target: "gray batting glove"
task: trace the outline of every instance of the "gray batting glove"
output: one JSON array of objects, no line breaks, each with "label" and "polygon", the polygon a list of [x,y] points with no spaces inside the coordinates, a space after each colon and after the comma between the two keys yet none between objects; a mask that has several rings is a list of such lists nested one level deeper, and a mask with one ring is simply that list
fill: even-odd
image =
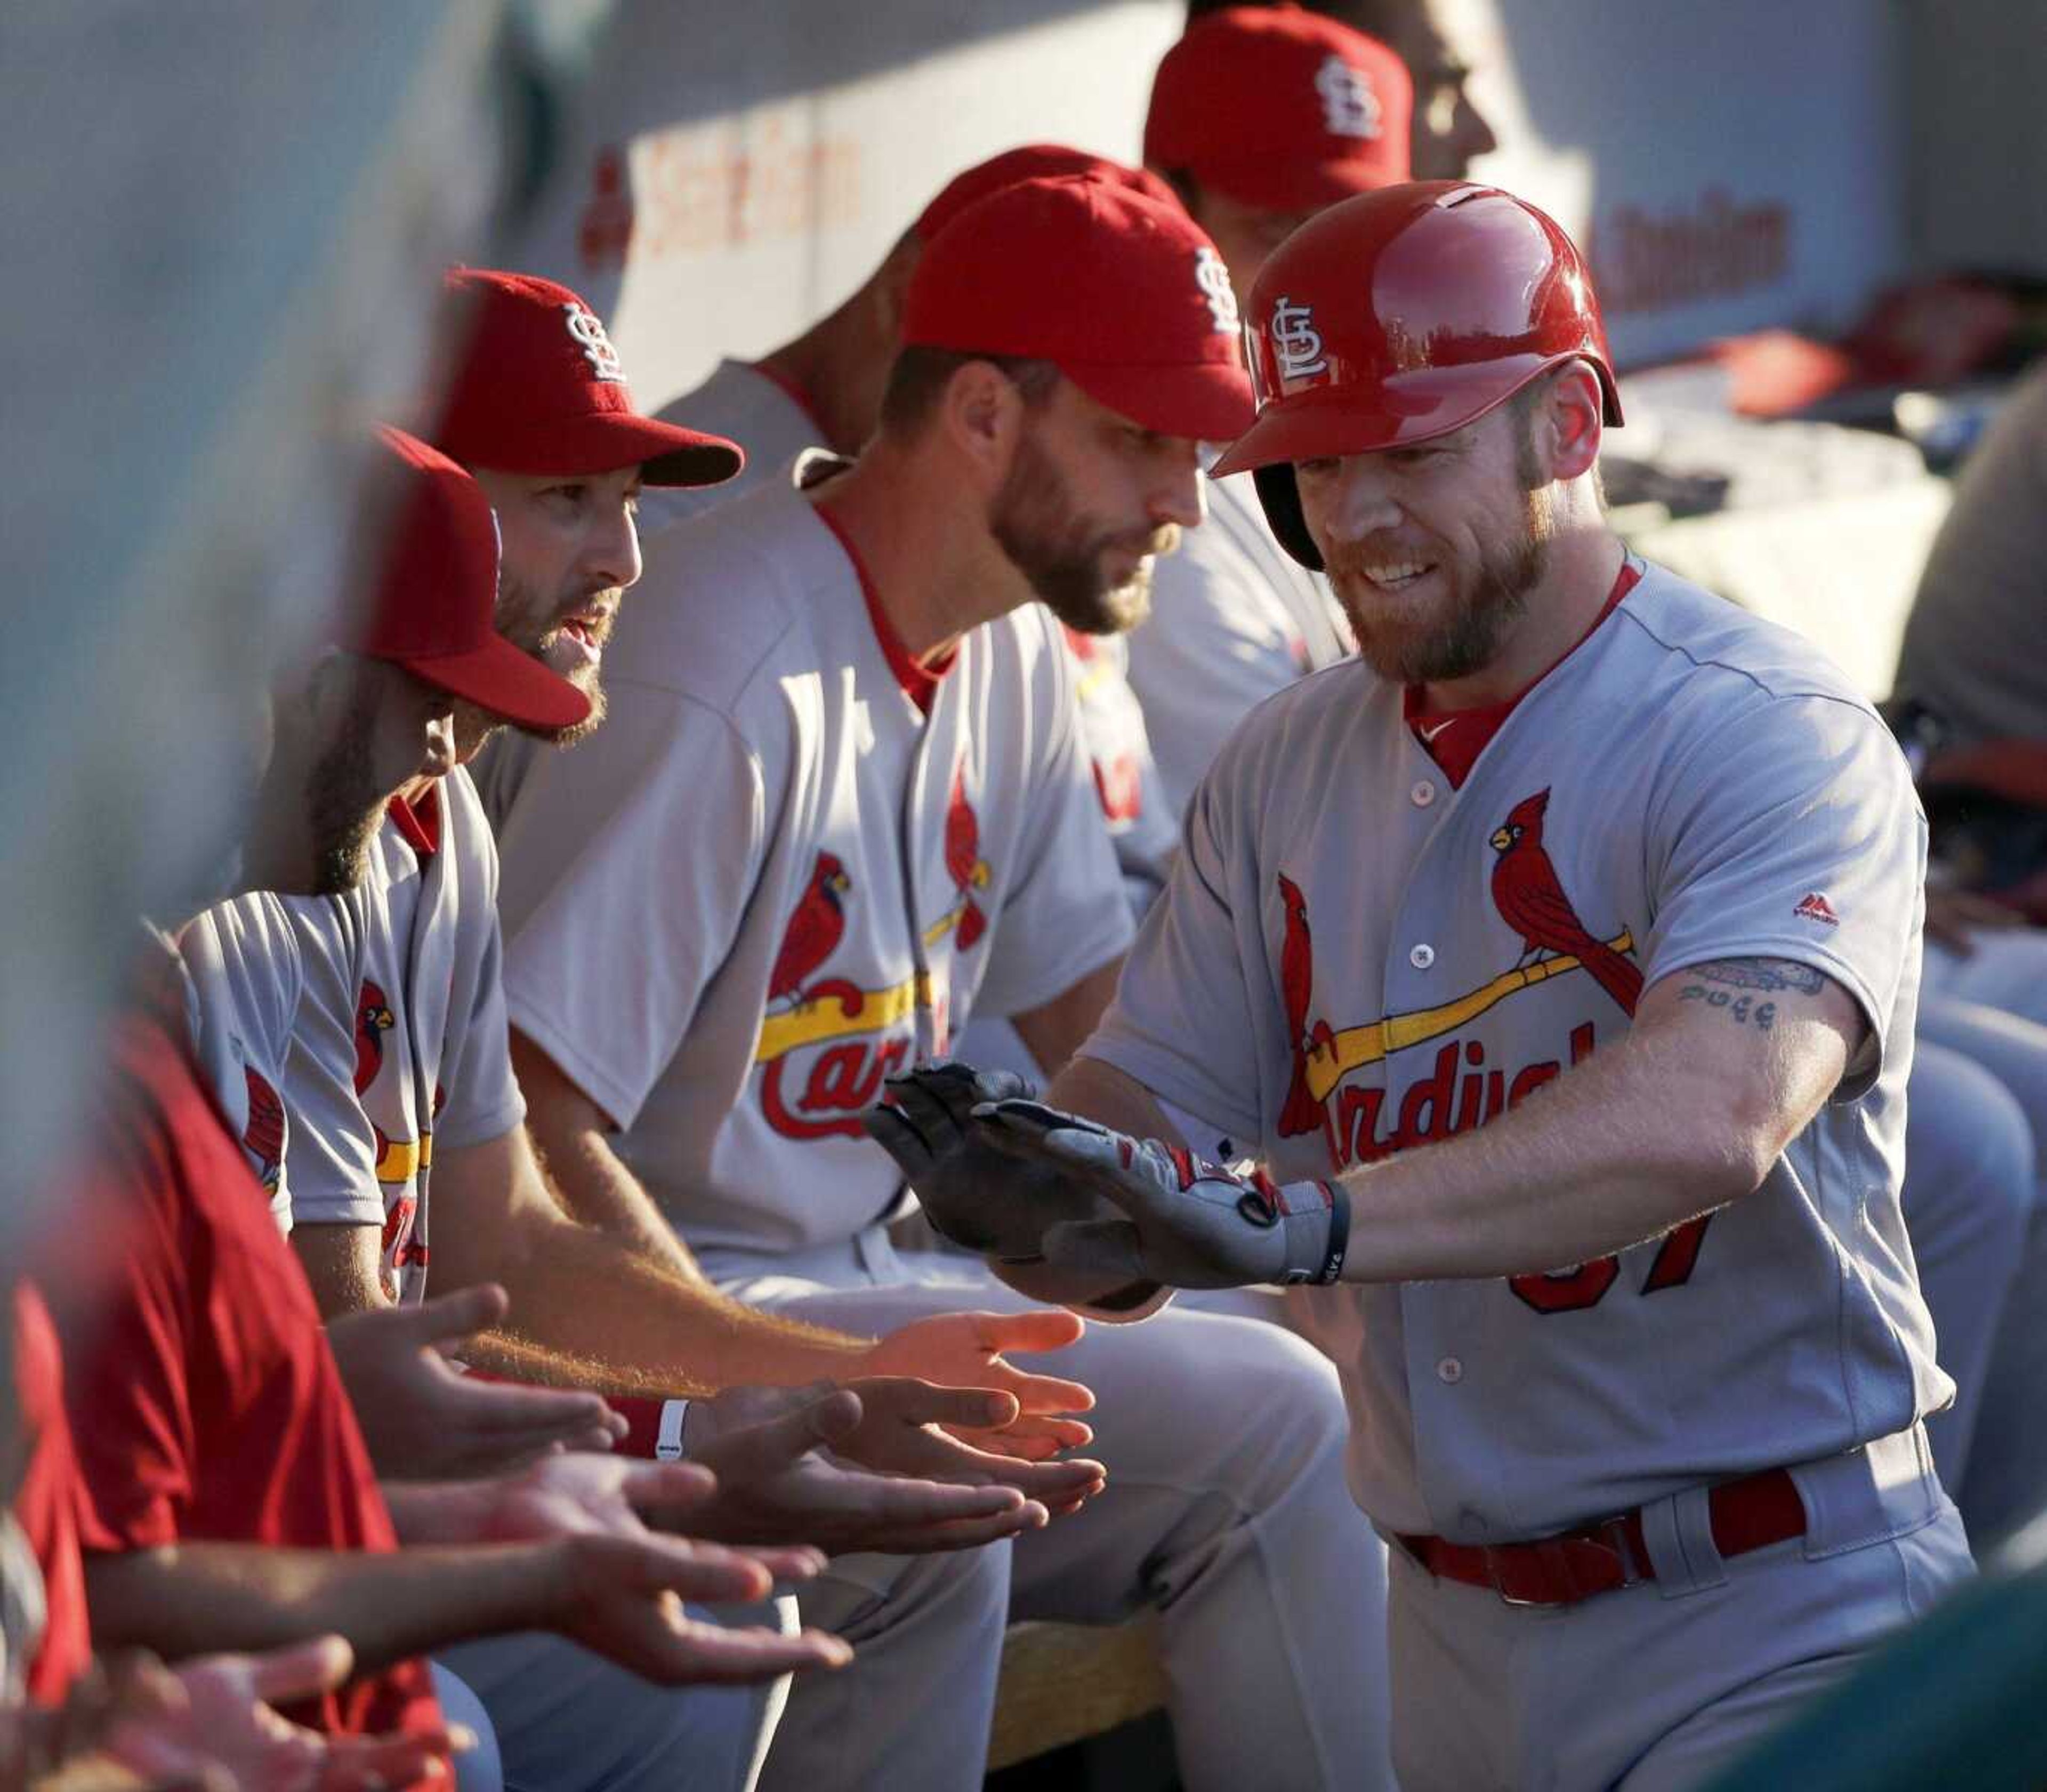
[{"label": "gray batting glove", "polygon": [[1069,1183],[1112,1203],[1122,1218],[1066,1221],[1047,1229],[1043,1244],[1048,1263],[1111,1278],[1200,1289],[1259,1284],[1331,1283],[1339,1279],[1349,1241],[1350,1210],[1348,1193],[1338,1184],[1318,1180],[1278,1186],[1260,1171],[1244,1178],[1159,1141],[1138,1140],[1030,1100],[1012,1097],[982,1104],[973,1109],[972,1125],[1021,1161],[1062,1171]]},{"label": "gray batting glove", "polygon": [[1047,1229],[1063,1223],[1112,1217],[1116,1211],[1076,1186],[1062,1166],[1033,1161],[992,1144],[969,1120],[976,1107],[1034,1097],[1035,1088],[1023,1078],[1000,1070],[979,1071],[958,1061],[940,1060],[886,1080],[884,1102],[862,1115],[865,1129],[894,1157],[935,1229],[957,1244],[1008,1264],[1037,1264]]}]

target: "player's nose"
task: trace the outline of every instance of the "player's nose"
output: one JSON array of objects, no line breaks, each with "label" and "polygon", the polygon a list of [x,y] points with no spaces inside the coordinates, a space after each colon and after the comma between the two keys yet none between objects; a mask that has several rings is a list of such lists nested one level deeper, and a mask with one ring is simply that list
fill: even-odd
[{"label": "player's nose", "polygon": [[1378,530],[1395,526],[1400,521],[1400,511],[1391,484],[1374,455],[1346,455],[1338,463],[1333,478],[1315,481],[1314,499],[1322,529],[1338,542],[1360,540]]},{"label": "player's nose", "polygon": [[622,589],[633,585],[641,575],[643,563],[635,521],[630,506],[622,504],[590,544],[587,568],[594,582]]},{"label": "player's nose", "polygon": [[1151,494],[1151,515],[1155,524],[1174,524],[1185,529],[1199,525],[1205,514],[1205,474],[1202,469],[1200,443],[1190,439],[1174,442],[1174,451]]}]

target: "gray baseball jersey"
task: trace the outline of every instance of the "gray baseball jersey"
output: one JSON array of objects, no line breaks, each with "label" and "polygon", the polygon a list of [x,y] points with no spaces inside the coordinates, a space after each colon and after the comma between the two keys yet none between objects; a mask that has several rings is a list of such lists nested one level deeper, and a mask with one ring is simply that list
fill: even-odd
[{"label": "gray baseball jersey", "polygon": [[[1352,1411],[1351,1472],[1360,1503],[1385,1528],[1479,1542],[1539,1536],[1717,1477],[1825,1456],[1898,1431],[1948,1400],[1898,1206],[1903,1109],[1917,985],[1925,827],[1902,758],[1870,706],[1805,643],[1653,568],[1582,644],[1523,698],[1455,789],[1403,719],[1403,694],[1356,662],[1316,675],[1267,702],[1229,744],[1195,797],[1168,893],[1145,923],[1112,1009],[1087,1050],[1262,1154],[1280,1180],[1325,1175],[1486,1124],[1627,1031],[1639,989],[1695,963],[1766,956],[1812,966],[1853,996],[1871,1028],[1864,1056],[1752,1196],[1657,1240],[1558,1275],[1304,1291],[1307,1322],[1340,1368]],[[1536,940],[1503,911],[1531,880],[1548,891]],[[1697,999],[1725,1004],[1731,992],[1699,984]],[[1368,1182],[1355,1223],[1371,1225]]]},{"label": "gray baseball jersey", "polygon": [[1338,664],[1352,650],[1349,626],[1324,581],[1286,555],[1270,533],[1249,473],[1206,483],[1209,516],[1198,528],[1186,532],[1178,552],[1157,563],[1153,614],[1128,637],[1128,680],[1142,710],[1166,802],[1174,822],[1225,738],[1257,704],[1308,672]]},{"label": "gray baseball jersey", "polygon": [[[1161,786],[1142,708],[1130,687],[1128,652],[1122,640],[1060,631],[1072,654],[1082,728],[1093,768],[1096,788],[1134,913],[1141,915],[1160,892],[1177,839],[1179,809]],[[640,506],[644,533],[651,536],[773,481],[787,481],[792,462],[821,440],[818,428],[799,396],[753,365],[726,360],[701,385],[664,408],[660,417],[741,442],[748,453],[748,466],[735,479],[718,486],[643,492]],[[1188,531],[1186,540],[1205,532]]]},{"label": "gray baseball jersey", "polygon": [[269,1195],[273,1217],[287,1233],[292,1224],[291,1191],[285,1172],[290,1124],[282,1093],[287,1085],[288,1054],[304,980],[296,934],[281,899],[267,892],[253,892],[219,904],[189,922],[178,939],[195,1055],[203,1078],[253,1171]]},{"label": "gray baseball jersey", "polygon": [[394,1299],[423,1299],[428,1263],[428,1197],[434,1148],[466,1147],[501,1136],[523,1120],[524,1107],[510,1066],[495,900],[497,864],[490,833],[467,771],[459,768],[437,784],[428,814],[438,831],[397,804],[379,831],[363,884],[342,896],[287,900],[305,972],[284,1093],[289,1125],[287,1167],[294,1217],[299,1224],[374,1225],[381,1230],[385,1291]]},{"label": "gray baseball jersey", "polygon": [[794,484],[780,482],[656,539],[611,648],[606,726],[570,753],[510,750],[490,771],[501,800],[506,988],[511,1016],[620,1126],[620,1150],[693,1246],[780,1249],[847,1239],[895,1202],[900,1179],[860,1126],[887,1073],[943,1050],[969,1012],[1012,1014],[1039,1006],[1125,950],[1132,930],[1077,728],[1068,659],[1050,621],[1034,606],[969,633],[941,679],[919,674],[895,640],[846,547]]}]

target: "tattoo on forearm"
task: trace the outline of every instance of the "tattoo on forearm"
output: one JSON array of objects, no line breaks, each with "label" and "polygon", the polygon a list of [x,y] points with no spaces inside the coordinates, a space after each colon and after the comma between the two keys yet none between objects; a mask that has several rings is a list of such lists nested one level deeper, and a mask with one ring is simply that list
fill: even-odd
[{"label": "tattoo on forearm", "polygon": [[1776,1003],[1769,997],[1789,993],[1807,995],[1819,995],[1826,981],[1821,973],[1794,960],[1754,958],[1712,962],[1689,967],[1688,981],[1679,987],[1680,1001],[1703,1002],[1710,1008],[1724,1010],[1737,1022],[1765,1032],[1771,1031],[1778,1016]]}]

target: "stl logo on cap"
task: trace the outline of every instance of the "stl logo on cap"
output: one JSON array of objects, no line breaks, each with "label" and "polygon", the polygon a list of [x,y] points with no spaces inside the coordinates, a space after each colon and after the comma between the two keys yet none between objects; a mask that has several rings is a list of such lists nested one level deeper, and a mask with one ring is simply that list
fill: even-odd
[{"label": "stl logo on cap", "polygon": [[578,302],[563,304],[567,330],[594,370],[594,377],[599,381],[622,383],[625,378],[620,358],[599,318]]},{"label": "stl logo on cap", "polygon": [[1228,269],[1217,251],[1205,244],[1196,250],[1196,279],[1209,308],[1217,333],[1234,335],[1240,327],[1240,315]]},{"label": "stl logo on cap", "polygon": [[1383,108],[1364,72],[1333,52],[1321,64],[1314,82],[1323,106],[1325,129],[1332,135],[1376,140],[1383,130]]},{"label": "stl logo on cap", "polygon": [[1327,370],[1322,337],[1313,323],[1311,307],[1294,304],[1283,296],[1275,303],[1270,332],[1283,382],[1303,379]]}]

